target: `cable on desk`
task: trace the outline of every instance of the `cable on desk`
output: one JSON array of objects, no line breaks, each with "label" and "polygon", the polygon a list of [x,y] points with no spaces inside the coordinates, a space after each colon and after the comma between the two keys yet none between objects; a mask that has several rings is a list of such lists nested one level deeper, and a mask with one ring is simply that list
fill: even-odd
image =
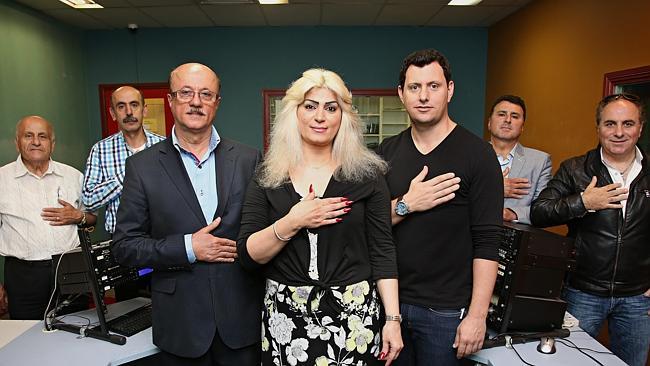
[{"label": "cable on desk", "polygon": [[565,344],[562,340],[556,339],[556,341],[560,341],[560,343],[562,343],[566,346],[571,348],[580,349],[586,351],[592,352],[593,353],[604,354],[613,355],[614,353],[610,351],[599,351],[592,349],[584,347],[578,347],[574,344],[576,343],[571,342],[571,344]]},{"label": "cable on desk", "polygon": [[[556,341],[559,342],[568,347],[577,349],[579,352],[585,355],[601,366],[605,366],[595,358],[587,353],[583,351],[586,350],[597,353],[608,354],[614,354],[611,352],[598,351],[590,349],[578,347],[576,344],[571,341],[567,339],[561,340],[557,339]],[[569,344],[571,345],[566,344],[565,342],[571,343]]]},{"label": "cable on desk", "polygon": [[536,366],[533,364],[529,363],[525,361],[515,348],[513,344],[511,342],[511,338],[507,338],[507,342],[506,346],[507,348],[511,348],[516,354],[521,361],[526,365],[532,366]]},{"label": "cable on desk", "polygon": [[[76,248],[71,248],[62,253],[59,258],[57,262],[54,275],[54,286],[43,316],[43,320],[45,328],[48,332],[52,330],[51,326],[48,322],[48,309],[49,309],[57,289],[58,281],[58,273],[61,262],[64,255],[71,251],[77,249]],[[54,310],[56,311],[56,306]],[[58,297],[57,302],[58,304]]]},{"label": "cable on desk", "polygon": [[63,319],[67,317],[74,317],[84,319],[86,322],[87,323],[83,326],[88,328],[92,326],[92,324],[91,320],[87,317],[79,315],[68,314],[60,317],[56,317],[53,319],[59,320],[57,321],[63,322]]}]

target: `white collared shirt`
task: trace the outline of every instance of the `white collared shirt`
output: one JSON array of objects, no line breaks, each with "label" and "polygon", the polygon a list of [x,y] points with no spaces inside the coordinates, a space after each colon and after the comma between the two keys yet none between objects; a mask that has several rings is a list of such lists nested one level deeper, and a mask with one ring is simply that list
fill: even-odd
[{"label": "white collared shirt", "polygon": [[25,260],[43,260],[50,259],[52,255],[62,253],[77,246],[79,242],[76,225],[56,226],[51,225],[41,217],[42,209],[46,207],[62,207],[58,202],[59,198],[66,201],[76,208],[83,209],[81,198],[81,190],[83,179],[82,173],[70,166],[50,160],[48,168],[43,176],[39,177],[28,171],[19,155],[16,161],[8,164],[0,168],[0,223],[0,255],[14,257]]},{"label": "white collared shirt", "polygon": [[[641,162],[642,160],[642,155],[638,147],[635,147],[635,158],[631,164],[626,180],[618,169],[614,168],[607,163],[604,159],[601,146],[600,152],[601,160],[607,169],[611,178],[614,183],[620,183],[622,186],[622,188],[626,188],[629,190],[631,182],[633,182],[640,172],[642,168]],[[626,212],[626,208],[627,200],[621,200],[623,217],[625,218]]]}]

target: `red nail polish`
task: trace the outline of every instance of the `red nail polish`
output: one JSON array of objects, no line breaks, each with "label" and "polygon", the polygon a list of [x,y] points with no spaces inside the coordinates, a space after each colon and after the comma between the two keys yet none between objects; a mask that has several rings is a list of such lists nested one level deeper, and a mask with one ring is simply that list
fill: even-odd
[{"label": "red nail polish", "polygon": [[352,208],[345,208],[343,209],[344,213],[348,213],[351,209]]},{"label": "red nail polish", "polygon": [[336,221],[338,223],[343,221],[343,219],[341,218],[337,218]]},{"label": "red nail polish", "polygon": [[352,204],[353,204],[354,201],[351,201],[349,200],[344,203],[348,206],[350,206]]},{"label": "red nail polish", "polygon": [[381,352],[379,356],[380,361],[381,360],[385,359],[386,355],[385,352]]},{"label": "red nail polish", "polygon": [[310,184],[309,189],[309,193],[312,193],[313,191],[313,186],[314,185]]}]

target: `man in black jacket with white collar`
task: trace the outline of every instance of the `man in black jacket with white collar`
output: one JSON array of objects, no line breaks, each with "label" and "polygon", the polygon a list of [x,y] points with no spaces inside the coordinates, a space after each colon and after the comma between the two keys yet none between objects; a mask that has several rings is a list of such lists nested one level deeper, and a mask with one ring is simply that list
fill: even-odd
[{"label": "man in black jacket with white collar", "polygon": [[647,157],[636,145],[641,135],[644,122],[643,106],[638,97],[626,93],[607,96],[599,103],[596,116],[599,146],[583,155],[563,162],[555,175],[533,204],[531,210],[532,223],[537,226],[568,225],[570,236],[575,238],[576,268],[571,274],[563,295],[568,304],[568,311],[579,320],[581,328],[595,338],[599,332],[604,320],[608,320],[612,351],[630,366],[645,366],[650,344],[650,180]]}]

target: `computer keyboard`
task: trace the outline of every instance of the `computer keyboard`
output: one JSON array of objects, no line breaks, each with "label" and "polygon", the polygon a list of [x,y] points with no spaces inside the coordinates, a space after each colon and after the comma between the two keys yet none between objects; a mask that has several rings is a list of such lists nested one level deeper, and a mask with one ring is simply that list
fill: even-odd
[{"label": "computer keyboard", "polygon": [[139,308],[111,320],[107,322],[108,330],[115,333],[129,337],[140,332],[141,331],[151,327],[151,305],[149,305]]}]

